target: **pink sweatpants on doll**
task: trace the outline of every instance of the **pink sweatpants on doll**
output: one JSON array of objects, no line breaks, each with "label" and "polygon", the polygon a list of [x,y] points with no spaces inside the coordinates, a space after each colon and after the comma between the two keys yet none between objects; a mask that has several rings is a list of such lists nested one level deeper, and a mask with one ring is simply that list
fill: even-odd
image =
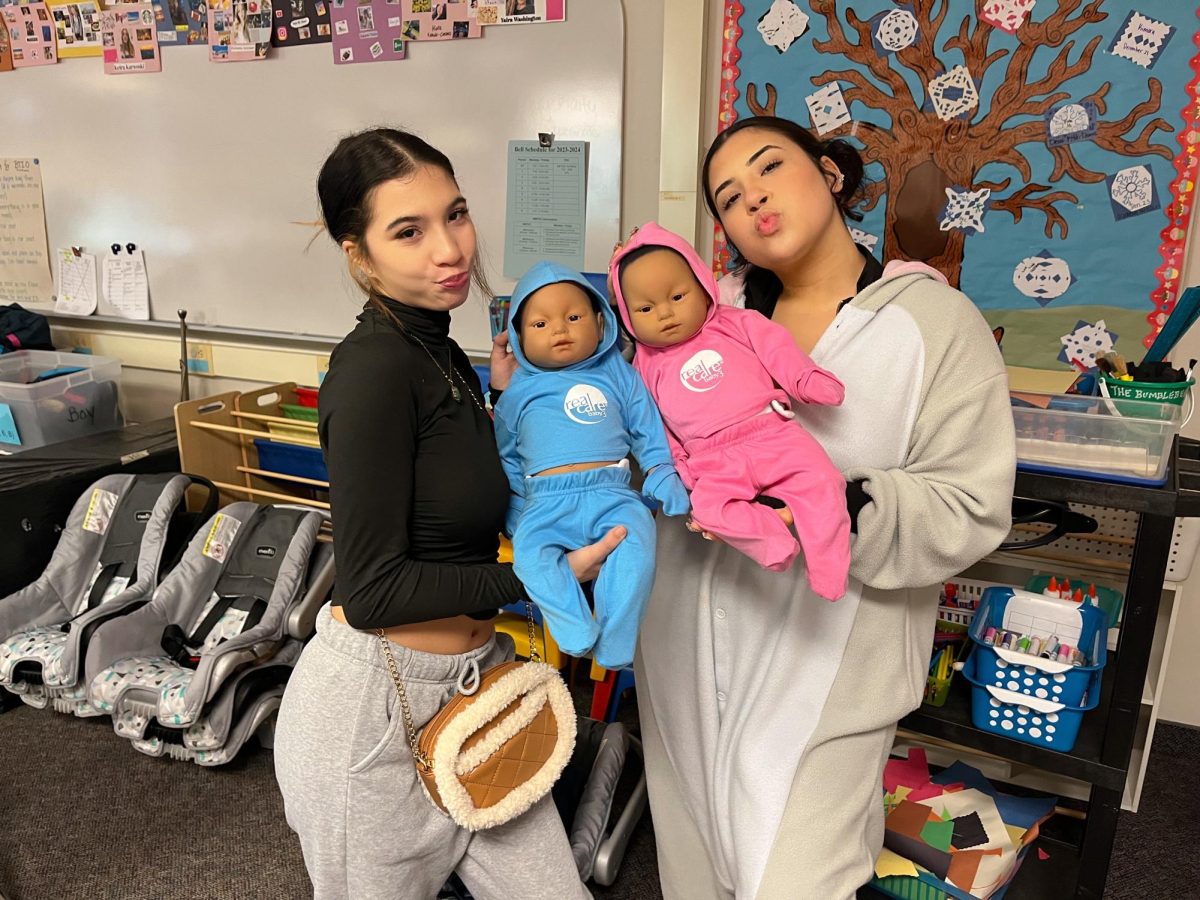
[{"label": "pink sweatpants on doll", "polygon": [[[779,572],[786,571],[803,548],[809,584],[819,596],[835,601],[844,595],[848,579],[850,521],[846,506],[846,482],[818,442],[799,425],[771,410],[708,437],[686,443],[688,475],[694,483],[691,491],[692,515],[696,523],[768,569]],[[754,501],[758,495],[768,495],[784,502],[792,513],[799,542],[774,509]]]}]

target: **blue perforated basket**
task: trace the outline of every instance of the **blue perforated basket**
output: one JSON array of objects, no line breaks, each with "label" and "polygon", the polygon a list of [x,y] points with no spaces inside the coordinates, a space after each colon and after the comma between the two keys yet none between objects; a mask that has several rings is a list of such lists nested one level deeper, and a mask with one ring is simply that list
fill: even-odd
[{"label": "blue perforated basket", "polygon": [[[1007,588],[987,588],[969,635],[975,647],[962,672],[972,686],[972,720],[975,727],[1014,739],[1063,751],[1072,749],[1084,713],[1099,704],[1101,674],[1106,661],[1107,616],[1091,604],[1080,604]],[[1054,636],[1073,646],[1082,646],[1090,661],[1087,666],[1075,666],[985,644],[982,638],[989,626],[1044,638]]]}]

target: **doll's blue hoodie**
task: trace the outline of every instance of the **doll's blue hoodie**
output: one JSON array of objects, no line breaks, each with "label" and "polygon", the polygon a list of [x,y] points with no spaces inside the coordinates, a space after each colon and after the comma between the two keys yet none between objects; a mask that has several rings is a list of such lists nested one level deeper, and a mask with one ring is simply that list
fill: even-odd
[{"label": "doll's blue hoodie", "polygon": [[619,353],[617,317],[606,299],[581,274],[554,262],[538,262],[523,276],[513,290],[509,321],[516,321],[523,302],[538,289],[561,281],[576,284],[598,302],[603,322],[603,335],[594,353],[586,359],[559,369],[541,368],[530,362],[522,352],[518,327],[509,327],[509,342],[519,367],[494,409],[498,448],[513,494],[506,529],[511,536],[524,505],[526,476],[551,468],[571,463],[621,460],[632,454],[645,474],[642,493],[662,504],[666,515],[680,515],[688,510],[687,495],[674,468],[662,420],[645,383]]}]

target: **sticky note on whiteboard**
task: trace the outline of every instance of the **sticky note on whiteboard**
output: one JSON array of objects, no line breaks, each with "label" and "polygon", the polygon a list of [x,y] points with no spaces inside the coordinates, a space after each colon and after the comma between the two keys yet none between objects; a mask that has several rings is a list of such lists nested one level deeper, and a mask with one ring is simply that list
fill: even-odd
[{"label": "sticky note on whiteboard", "polygon": [[0,403],[0,443],[4,443],[20,445],[21,441],[12,411],[9,405]]}]

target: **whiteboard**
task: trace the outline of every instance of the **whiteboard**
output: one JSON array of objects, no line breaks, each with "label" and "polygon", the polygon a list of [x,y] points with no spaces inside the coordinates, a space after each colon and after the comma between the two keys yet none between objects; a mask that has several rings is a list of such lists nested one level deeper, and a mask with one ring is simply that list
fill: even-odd
[{"label": "whiteboard", "polygon": [[[5,73],[0,97],[0,156],[37,156],[41,164],[50,250],[74,245],[102,255],[113,242],[132,243],[145,252],[153,320],[177,321],[176,308],[187,308],[189,323],[340,338],[350,330],[364,300],[348,276],[341,252],[323,232],[305,251],[316,230],[296,222],[314,222],[319,216],[315,185],[320,165],[341,136],[376,124],[408,128],[450,156],[477,227],[491,287],[506,295],[514,282],[502,277],[508,141],[550,132],[559,139],[589,141],[585,269],[603,272],[619,233],[623,86],[623,16],[620,0],[573,0],[564,23],[488,27],[480,40],[409,43],[406,61],[334,66],[330,44],[274,49],[265,62],[213,64],[202,47],[164,47],[161,74],[105,76],[100,58],[66,59],[60,64]],[[453,316],[452,334],[467,352],[487,351],[491,336],[485,301],[474,295]],[[113,312],[102,299],[99,315]]]}]

